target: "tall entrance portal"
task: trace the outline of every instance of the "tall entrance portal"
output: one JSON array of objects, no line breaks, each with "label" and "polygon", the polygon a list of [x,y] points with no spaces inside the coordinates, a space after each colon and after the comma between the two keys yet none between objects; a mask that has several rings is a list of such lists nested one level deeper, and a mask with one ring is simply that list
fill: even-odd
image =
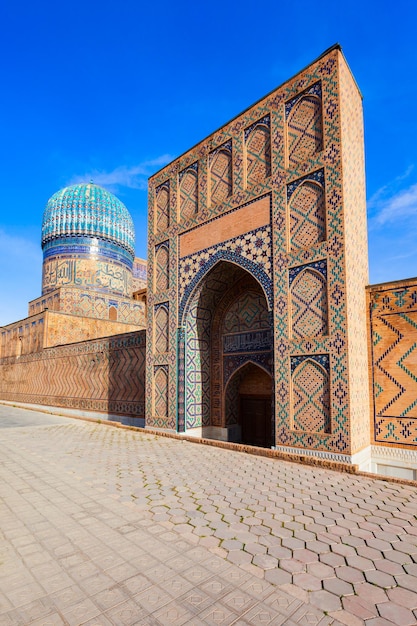
[{"label": "tall entrance portal", "polygon": [[184,413],[183,430],[200,432],[207,437],[245,443],[251,445],[270,447],[272,443],[273,421],[272,401],[273,395],[272,375],[273,367],[272,330],[266,297],[260,284],[249,272],[234,263],[221,260],[202,279],[191,296],[185,312],[184,327],[185,384],[184,389]]},{"label": "tall entrance portal", "polygon": [[362,110],[361,96],[338,45],[318,57],[313,63],[152,176],[149,182],[149,274],[147,356],[146,426],[253,445],[272,446],[280,452],[318,456],[337,462],[354,462],[370,452],[367,312],[364,289],[368,282]]}]

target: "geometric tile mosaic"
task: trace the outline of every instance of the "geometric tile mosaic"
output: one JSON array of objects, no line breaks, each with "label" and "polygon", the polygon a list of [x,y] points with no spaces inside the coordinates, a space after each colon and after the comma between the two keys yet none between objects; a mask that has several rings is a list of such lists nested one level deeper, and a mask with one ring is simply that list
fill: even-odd
[{"label": "geometric tile mosaic", "polygon": [[180,311],[182,311],[186,300],[197,283],[215,263],[222,259],[232,261],[240,264],[258,278],[258,279],[270,295],[271,287],[270,277],[271,273],[271,231],[270,226],[262,227],[196,253],[180,259],[179,270],[179,290],[181,302]]},{"label": "geometric tile mosaic", "polygon": [[179,177],[180,203],[179,211],[181,219],[185,220],[193,216],[198,211],[198,162],[197,162],[180,173]]},{"label": "geometric tile mosaic", "polygon": [[156,227],[157,231],[161,232],[169,226],[170,191],[170,187],[169,182],[165,182],[164,184],[160,185],[156,191]]},{"label": "geometric tile mosaic", "polygon": [[290,220],[290,240],[291,252],[296,253],[298,249],[310,247],[325,240],[326,229],[325,226],[325,205],[324,188],[319,184],[310,180],[305,180],[293,190],[289,204]]},{"label": "geometric tile mosaic", "polygon": [[166,290],[169,286],[169,242],[165,242],[155,247],[155,290],[161,292]]},{"label": "geometric tile mosaic", "polygon": [[210,154],[210,199],[212,205],[216,205],[225,201],[232,194],[232,147],[231,142],[227,142],[219,148],[214,151]]},{"label": "geometric tile mosaic", "polygon": [[317,361],[310,358],[306,358],[294,368],[292,375],[292,412],[293,428],[297,430],[328,433],[330,432],[330,401],[329,374]]},{"label": "geometric tile mosaic", "polygon": [[302,271],[298,272],[291,286],[291,311],[292,333],[292,338],[318,337],[327,334],[327,319],[328,315],[327,310],[327,289],[325,277],[312,265],[303,267]]},{"label": "geometric tile mosaic", "polygon": [[322,149],[323,140],[322,125],[322,110],[321,83],[316,83],[304,92],[287,102],[286,106],[286,110],[288,141],[288,157],[289,167],[295,167]]},{"label": "geometric tile mosaic", "polygon": [[246,184],[249,186],[260,182],[270,176],[271,170],[270,128],[270,116],[266,116],[250,126],[245,132],[246,164]]}]

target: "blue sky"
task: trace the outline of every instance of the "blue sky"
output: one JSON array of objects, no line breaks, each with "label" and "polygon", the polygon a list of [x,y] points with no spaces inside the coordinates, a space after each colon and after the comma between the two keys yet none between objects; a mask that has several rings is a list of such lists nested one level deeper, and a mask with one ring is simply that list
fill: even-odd
[{"label": "blue sky", "polygon": [[41,295],[41,264],[40,231],[43,209],[49,197],[65,185],[91,179],[113,191],[127,205],[136,224],[137,256],[146,257],[147,177],[303,68],[333,44],[339,41],[364,97],[365,139],[369,233],[370,283],[417,276],[417,2],[400,0],[372,2],[351,0],[343,2],[265,0],[261,3],[228,0],[159,2],[88,0],[34,1],[3,2],[0,9],[1,36],[0,41],[2,96],[0,100],[2,157],[0,170],[2,202],[0,217],[0,325],[26,317],[28,301]]}]

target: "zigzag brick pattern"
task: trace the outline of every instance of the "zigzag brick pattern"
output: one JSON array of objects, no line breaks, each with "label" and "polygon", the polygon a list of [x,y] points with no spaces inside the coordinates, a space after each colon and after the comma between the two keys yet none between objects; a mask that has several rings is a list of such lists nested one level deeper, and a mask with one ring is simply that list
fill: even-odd
[{"label": "zigzag brick pattern", "polygon": [[417,285],[411,281],[406,281],[405,285],[386,289],[370,288],[372,344],[372,364],[374,391],[374,441],[379,443],[417,446]]},{"label": "zigzag brick pattern", "polygon": [[2,375],[1,398],[5,400],[103,412],[140,417],[144,417],[145,334],[145,330],[115,337],[50,348],[18,358],[1,359]]}]

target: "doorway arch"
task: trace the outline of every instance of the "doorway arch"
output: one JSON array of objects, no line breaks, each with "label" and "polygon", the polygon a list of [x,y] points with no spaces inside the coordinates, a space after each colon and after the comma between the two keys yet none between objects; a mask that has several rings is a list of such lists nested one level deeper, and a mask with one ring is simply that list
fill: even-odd
[{"label": "doorway arch", "polygon": [[230,379],[226,387],[224,404],[225,408],[226,423],[231,422],[236,424],[234,431],[234,441],[248,445],[270,448],[273,443],[273,387],[271,375],[258,365],[252,362],[248,362],[236,371]]},{"label": "doorway arch", "polygon": [[[184,304],[182,324],[178,334],[179,381],[178,394],[178,429],[211,438],[234,441],[241,440],[241,427],[237,418],[233,420],[232,415],[239,415],[240,409],[227,412],[225,394],[232,377],[237,380],[233,375],[250,361],[258,374],[253,374],[252,368],[242,369],[241,376],[248,379],[245,384],[265,376],[270,380],[267,384],[263,381],[262,394],[253,393],[266,396],[258,399],[269,403],[269,423],[271,423],[271,404],[273,373],[273,341],[271,307],[262,280],[257,280],[251,272],[236,263],[222,259],[206,271]],[[262,445],[269,445],[264,437]],[[253,445],[259,445],[254,441],[247,441]]]}]

